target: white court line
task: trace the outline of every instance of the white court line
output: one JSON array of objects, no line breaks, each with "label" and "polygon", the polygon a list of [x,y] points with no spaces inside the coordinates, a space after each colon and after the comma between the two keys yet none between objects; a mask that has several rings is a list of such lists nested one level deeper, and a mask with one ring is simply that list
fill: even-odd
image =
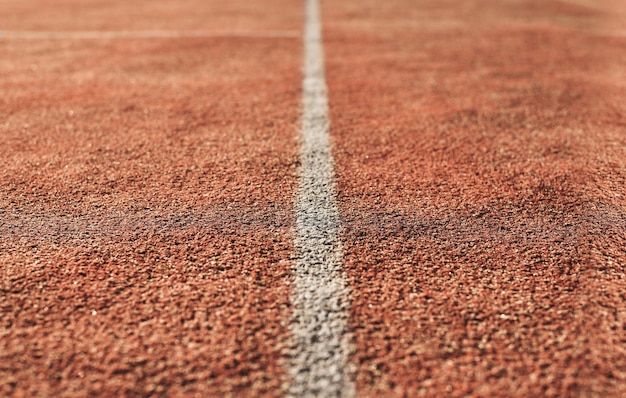
[{"label": "white court line", "polygon": [[344,272],[340,236],[340,222],[335,196],[333,164],[329,134],[328,100],[324,72],[324,65],[318,0],[306,0],[306,14],[304,44],[303,112],[302,119],[301,167],[298,198],[296,205],[296,225],[295,238],[296,260],[294,268],[295,287],[291,299],[294,311],[290,326],[291,340],[287,369],[290,376],[288,395],[294,397],[355,397],[352,366],[349,362],[350,350],[350,339],[348,331],[349,305],[349,292]]},{"label": "white court line", "polygon": [[260,31],[235,30],[231,31],[189,30],[157,30],[135,31],[127,30],[129,31],[0,31],[0,39],[48,40],[60,39],[87,40],[110,39],[143,39],[176,38],[219,38],[223,37],[234,38],[298,38],[301,36],[299,32],[290,30],[278,31]]}]

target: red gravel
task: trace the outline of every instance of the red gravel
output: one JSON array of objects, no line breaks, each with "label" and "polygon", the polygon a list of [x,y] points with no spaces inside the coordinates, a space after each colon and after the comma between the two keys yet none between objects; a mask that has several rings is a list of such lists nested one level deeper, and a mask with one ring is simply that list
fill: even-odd
[{"label": "red gravel", "polygon": [[58,31],[104,30],[109,31],[177,29],[182,30],[244,30],[248,31],[267,30],[301,29],[302,13],[300,5],[288,0],[281,0],[246,2],[242,0],[221,1],[217,0],[137,0],[133,1],[113,0],[57,0],[53,5],[47,0],[22,0],[18,1],[2,1],[3,12],[0,16],[0,29],[5,31],[16,30]]},{"label": "red gravel", "polygon": [[[325,39],[339,198],[344,226],[345,264],[352,290],[352,315],[359,396],[626,396],[626,117],[626,7],[618,0],[585,1],[390,0],[383,2],[324,2]],[[285,371],[280,366],[289,317],[293,214],[297,175],[301,50],[300,39],[236,38],[72,40],[0,40],[0,222],[0,396],[236,396],[282,395]],[[301,4],[283,0],[267,2],[181,0],[141,1],[66,0],[54,3],[30,0],[3,4],[1,30],[79,31],[176,30],[230,31],[301,30]]]},{"label": "red gravel", "polygon": [[[0,38],[0,137],[0,339],[0,396],[71,396],[236,395],[245,396],[282,394],[281,344],[286,338],[292,246],[293,202],[297,174],[301,44],[299,40],[258,38],[22,41]],[[149,29],[238,27],[240,23],[251,29],[285,30],[301,23],[300,6],[286,2],[159,2],[118,2],[99,17],[99,2],[77,2],[80,18],[62,19],[72,1],[49,7],[46,2],[16,2],[0,19],[2,29]],[[146,20],[123,19],[138,12],[151,14]]]},{"label": "red gravel", "polygon": [[340,200],[345,230],[345,261],[352,288],[352,322],[357,350],[353,358],[359,370],[357,381],[360,396],[626,396],[626,180],[626,40],[615,27],[626,26],[621,14],[611,11],[610,1],[595,9],[565,2],[520,0],[503,2],[486,1],[392,0],[384,2],[324,2],[327,69]]}]

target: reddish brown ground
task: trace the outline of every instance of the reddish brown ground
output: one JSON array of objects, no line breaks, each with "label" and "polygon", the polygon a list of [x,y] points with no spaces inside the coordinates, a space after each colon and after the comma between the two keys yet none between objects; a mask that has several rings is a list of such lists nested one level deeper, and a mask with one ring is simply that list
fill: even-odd
[{"label": "reddish brown ground", "polygon": [[[618,0],[531,1],[370,0],[358,2],[324,2],[327,62],[341,210],[345,224],[346,267],[351,282],[358,386],[361,396],[511,396],[626,396],[626,193],[626,69],[625,8]],[[292,210],[297,170],[297,139],[301,47],[299,39],[240,38],[26,41],[0,38],[0,377],[0,396],[281,395],[284,370],[279,367],[288,316]],[[285,1],[55,1],[31,1],[1,2],[0,30],[300,30],[301,3]]]},{"label": "reddish brown ground", "polygon": [[0,30],[70,31],[99,30],[111,31],[176,29],[185,30],[250,30],[277,30],[294,29],[300,31],[302,24],[300,5],[288,0],[281,0],[246,2],[242,0],[219,1],[215,0],[155,0],[151,1],[95,0],[57,0],[52,3],[48,0],[0,0],[0,5],[3,11],[0,17]]},{"label": "reddish brown ground", "polygon": [[324,3],[327,68],[340,201],[345,227],[345,260],[351,286],[359,396],[626,396],[626,105],[626,38],[616,29],[626,26],[623,14],[610,10],[619,2],[605,2],[594,9],[569,2],[518,0],[511,1],[392,0]]},{"label": "reddish brown ground", "polygon": [[[0,39],[0,253],[0,396],[156,396],[281,395],[283,370],[279,366],[288,317],[292,208],[297,172],[301,45],[299,39],[235,38],[156,40],[26,40]],[[301,6],[290,2],[200,1],[116,2],[100,14],[99,2],[54,2],[13,2],[0,18],[1,29],[48,30],[115,29],[187,29],[240,28],[283,30],[301,25]],[[66,19],[69,8],[78,14]]]}]

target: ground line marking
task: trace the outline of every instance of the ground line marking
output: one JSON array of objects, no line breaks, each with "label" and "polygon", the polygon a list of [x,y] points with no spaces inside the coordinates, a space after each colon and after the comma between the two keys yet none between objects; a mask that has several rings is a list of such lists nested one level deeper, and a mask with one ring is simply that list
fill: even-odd
[{"label": "ground line marking", "polygon": [[329,128],[327,89],[325,79],[320,17],[318,0],[305,0],[304,59],[301,134],[301,165],[298,196],[295,208],[296,215],[295,240],[294,288],[291,299],[294,310],[290,325],[291,338],[287,369],[290,377],[287,395],[294,397],[355,397],[352,366],[349,362],[350,350],[350,337],[348,329],[349,309],[349,292],[343,267],[339,214],[335,198],[335,187]]},{"label": "ground line marking", "polygon": [[222,31],[198,30],[146,30],[140,31],[124,30],[122,31],[0,31],[0,39],[44,40],[66,39],[83,40],[122,39],[143,39],[176,38],[298,38],[301,36],[299,32],[291,30],[278,31],[276,30],[271,31],[235,30],[231,31],[227,30]]}]

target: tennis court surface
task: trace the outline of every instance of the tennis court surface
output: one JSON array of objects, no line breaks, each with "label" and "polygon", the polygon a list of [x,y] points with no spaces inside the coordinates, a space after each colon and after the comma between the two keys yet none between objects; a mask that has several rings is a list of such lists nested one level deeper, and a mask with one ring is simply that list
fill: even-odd
[{"label": "tennis court surface", "polygon": [[0,0],[0,395],[13,397],[156,396],[335,396],[348,397],[577,396],[626,397],[626,4],[617,0],[470,0],[306,1],[93,0]]}]

